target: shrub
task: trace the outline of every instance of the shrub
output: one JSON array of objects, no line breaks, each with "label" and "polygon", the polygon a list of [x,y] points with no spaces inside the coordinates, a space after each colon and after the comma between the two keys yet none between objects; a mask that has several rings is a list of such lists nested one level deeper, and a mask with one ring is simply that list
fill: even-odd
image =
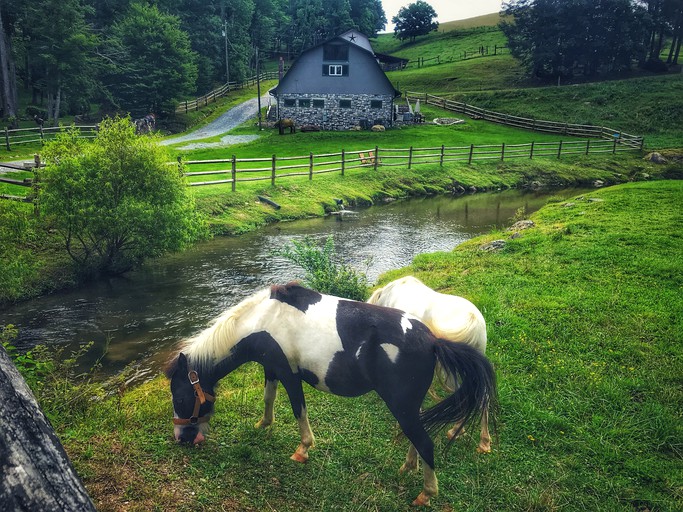
[{"label": "shrub", "polygon": [[329,236],[321,248],[312,238],[307,237],[300,241],[294,240],[275,254],[285,257],[299,266],[306,272],[303,280],[303,284],[322,293],[355,300],[363,301],[367,299],[369,287],[367,277],[352,267],[342,263],[335,262],[336,257],[333,238]]},{"label": "shrub", "polygon": [[118,118],[102,121],[97,137],[91,143],[79,137],[76,129],[63,132],[45,146],[44,155],[47,166],[40,173],[40,213],[61,235],[68,253],[86,277],[102,274],[120,274],[139,266],[145,259],[182,248],[201,236],[203,226],[182,176],[176,166],[169,166],[167,152],[151,137],[138,137],[130,120]]}]

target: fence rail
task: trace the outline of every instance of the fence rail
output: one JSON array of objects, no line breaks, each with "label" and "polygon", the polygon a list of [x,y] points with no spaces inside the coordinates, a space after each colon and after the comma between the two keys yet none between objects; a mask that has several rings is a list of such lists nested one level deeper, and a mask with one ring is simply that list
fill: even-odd
[{"label": "fence rail", "polygon": [[[396,148],[376,148],[360,151],[344,151],[333,153],[281,157],[275,156],[260,158],[238,158],[233,155],[230,159],[178,161],[184,174],[189,179],[188,186],[230,185],[232,191],[236,191],[237,183],[257,181],[270,181],[273,187],[278,179],[307,176],[310,181],[315,175],[336,172],[343,176],[349,169],[376,169],[380,167],[402,166],[411,169],[414,165],[435,164],[442,166],[448,162],[468,162],[494,160],[504,161],[514,158],[560,158],[566,155],[582,155],[640,150],[640,146],[632,144],[630,140],[622,138],[595,139],[517,144],[451,146]],[[194,181],[198,176],[212,178]]]},{"label": "fence rail", "polygon": [[450,111],[461,113],[474,119],[480,119],[496,123],[534,131],[560,134],[569,136],[594,138],[610,140],[618,140],[619,144],[628,145],[635,149],[643,149],[644,137],[630,134],[604,126],[586,125],[541,120],[511,115],[484,109],[468,104],[425,93],[407,91],[405,96],[409,99],[425,101],[427,104],[437,106]]},{"label": "fence rail", "polygon": [[468,60],[474,58],[495,56],[504,54],[508,48],[506,45],[495,45],[481,45],[476,49],[468,50],[464,50],[455,55],[439,55],[431,57],[419,57],[415,59],[411,59],[403,66],[399,69],[405,69],[411,67],[415,67],[420,68],[433,65],[439,65],[443,63],[450,63],[455,61]]},{"label": "fence rail", "polygon": [[[295,156],[277,156],[254,158],[238,158],[234,155],[229,159],[195,160],[173,162],[168,165],[177,165],[188,179],[188,186],[228,185],[234,193],[238,183],[269,181],[274,187],[277,180],[295,177],[307,177],[311,181],[316,174],[339,173],[343,176],[348,171],[356,169],[376,170],[380,167],[402,166],[411,169],[414,165],[437,164],[441,166],[449,162],[468,162],[494,160],[504,161],[515,158],[560,158],[566,155],[583,155],[641,150],[625,138],[613,138],[609,140],[603,138],[550,142],[535,142],[519,144],[500,144],[453,146],[394,148],[381,148],[377,146],[370,149]],[[0,182],[23,187],[36,187],[36,180],[29,178],[20,180],[0,175]],[[32,202],[36,193],[23,196],[0,194],[0,199]],[[1,164],[11,171],[35,170],[35,165],[28,168],[6,164]],[[36,163],[39,167],[43,165],[38,158]]]},{"label": "fence rail", "polygon": [[260,80],[273,80],[278,78],[278,73],[274,71],[262,73],[260,75],[251,77],[242,82],[231,82],[224,84],[217,88],[205,94],[192,100],[181,102],[175,110],[176,113],[186,113],[190,111],[194,111],[215,101],[219,98],[225,96],[228,92],[256,84]]},{"label": "fence rail", "polygon": [[34,143],[43,143],[47,140],[55,138],[56,134],[61,131],[70,129],[74,127],[80,130],[81,137],[86,138],[94,138],[97,131],[97,125],[72,125],[68,126],[48,127],[25,128],[11,129],[6,127],[4,130],[4,138],[6,150],[11,151],[12,146]]},{"label": "fence rail", "polygon": [[[4,163],[0,164],[0,172],[27,171],[35,171],[36,167],[41,167],[44,165],[40,162],[40,158],[36,156],[35,162],[30,165],[21,166],[8,163]],[[15,186],[30,188],[35,188],[36,183],[35,174],[33,178],[29,178],[17,179],[8,177],[4,174],[0,174],[0,183],[4,183]],[[11,194],[0,193],[0,199],[2,199],[30,203],[34,202],[35,192],[23,196]]]}]

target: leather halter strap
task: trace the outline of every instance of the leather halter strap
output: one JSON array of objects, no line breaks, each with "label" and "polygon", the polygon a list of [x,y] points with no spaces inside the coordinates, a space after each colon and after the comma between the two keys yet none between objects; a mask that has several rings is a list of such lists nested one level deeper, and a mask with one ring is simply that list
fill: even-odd
[{"label": "leather halter strap", "polygon": [[198,416],[200,408],[206,401],[215,402],[215,397],[210,394],[205,392],[201,387],[198,374],[196,371],[192,370],[188,372],[188,377],[195,391],[195,403],[192,415],[191,417],[186,419],[178,418],[173,418],[173,423],[176,425],[185,425],[209,422],[210,417],[207,415],[200,417]]}]

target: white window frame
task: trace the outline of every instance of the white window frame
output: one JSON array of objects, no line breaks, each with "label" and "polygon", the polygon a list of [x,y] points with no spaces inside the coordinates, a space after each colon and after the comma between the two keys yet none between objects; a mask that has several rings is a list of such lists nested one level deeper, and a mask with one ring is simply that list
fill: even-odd
[{"label": "white window frame", "polygon": [[328,75],[331,76],[339,76],[339,77],[343,76],[343,66],[339,64],[330,64],[328,68]]}]

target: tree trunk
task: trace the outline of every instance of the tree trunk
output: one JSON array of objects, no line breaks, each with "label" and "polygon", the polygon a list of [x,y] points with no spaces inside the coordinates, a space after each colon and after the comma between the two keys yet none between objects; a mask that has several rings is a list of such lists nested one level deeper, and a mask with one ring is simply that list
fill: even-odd
[{"label": "tree trunk", "polygon": [[2,81],[2,104],[4,108],[4,116],[17,118],[17,106],[16,83],[15,69],[10,49],[10,42],[4,28],[4,23],[2,19],[2,13],[0,8],[0,77]]},{"label": "tree trunk", "polygon": [[35,398],[4,349],[0,344],[0,417],[3,423],[0,432],[0,511],[96,511],[94,506],[47,419],[41,411]]}]

